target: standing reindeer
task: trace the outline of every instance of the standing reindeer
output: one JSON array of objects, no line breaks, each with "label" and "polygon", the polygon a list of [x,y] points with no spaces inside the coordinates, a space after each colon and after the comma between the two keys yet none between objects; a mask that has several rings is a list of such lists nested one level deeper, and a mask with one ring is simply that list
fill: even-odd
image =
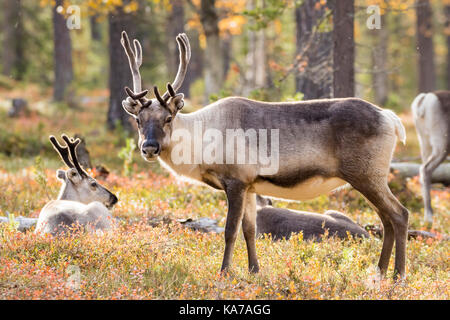
[{"label": "standing reindeer", "polygon": [[411,106],[415,125],[419,140],[421,151],[422,164],[420,168],[420,178],[424,203],[424,217],[426,222],[432,224],[433,220],[433,214],[430,195],[431,181],[431,177],[433,172],[446,158],[450,151],[450,91],[437,91],[430,93],[420,93],[414,100]]},{"label": "standing reindeer", "polygon": [[53,235],[57,235],[67,231],[72,226],[78,225],[96,230],[104,230],[112,228],[112,217],[108,209],[112,208],[118,201],[117,197],[91,177],[83,170],[78,161],[76,151],[76,147],[80,143],[80,139],[71,139],[65,135],[61,135],[67,146],[61,146],[53,135],[49,138],[55,149],[59,154],[64,162],[69,168],[67,171],[61,170],[57,170],[57,177],[63,184],[59,193],[57,200],[53,200],[47,203],[40,212],[35,232],[38,233],[49,233]]},{"label": "standing reindeer", "polygon": [[[134,90],[126,89],[128,96],[122,103],[124,108],[137,122],[139,135],[139,148],[144,159],[148,161],[157,159],[174,173],[205,184],[225,192],[228,200],[228,210],[225,228],[225,249],[221,270],[226,271],[230,266],[235,243],[241,223],[248,253],[249,272],[259,272],[259,266],[255,246],[256,194],[294,200],[307,200],[329,192],[339,187],[349,183],[369,200],[377,210],[384,227],[384,241],[378,266],[382,277],[386,273],[394,242],[396,242],[395,267],[395,278],[405,277],[406,243],[409,212],[399,202],[390,191],[387,182],[390,164],[397,137],[404,143],[406,137],[404,128],[400,120],[394,113],[357,98],[328,99],[294,102],[261,102],[239,97],[231,97],[219,100],[195,112],[188,114],[179,113],[184,103],[184,94],[177,92],[183,81],[191,54],[188,38],[184,33],[175,37],[180,51],[180,64],[173,84],[168,83],[166,92],[161,96],[157,87],[153,88],[156,99],[145,99],[148,90],[142,91],[140,69],[142,62],[142,49],[139,41],[134,40],[134,51],[131,47],[127,34],[123,31],[121,41],[128,57],[133,79]],[[179,149],[179,141],[172,136],[181,132],[194,136],[198,133],[199,123],[203,131],[212,130],[216,133],[226,135],[229,130],[279,131],[279,141],[271,141],[271,151],[278,157],[279,165],[277,172],[268,174],[264,163],[220,163],[194,160],[190,162],[174,160],[172,152]],[[244,150],[230,150],[238,156],[254,153],[246,144]],[[213,140],[219,151],[223,141]],[[206,152],[212,146],[203,144],[201,151]]]}]

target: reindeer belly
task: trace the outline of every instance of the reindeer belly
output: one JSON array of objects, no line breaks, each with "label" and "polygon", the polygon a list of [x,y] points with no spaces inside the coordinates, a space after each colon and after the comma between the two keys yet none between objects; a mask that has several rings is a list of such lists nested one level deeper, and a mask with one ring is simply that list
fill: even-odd
[{"label": "reindeer belly", "polygon": [[320,195],[329,193],[335,189],[348,183],[340,178],[327,178],[320,176],[315,176],[291,187],[285,187],[277,185],[267,181],[258,182],[254,184],[254,189],[257,194],[291,200],[307,200],[312,199]]}]

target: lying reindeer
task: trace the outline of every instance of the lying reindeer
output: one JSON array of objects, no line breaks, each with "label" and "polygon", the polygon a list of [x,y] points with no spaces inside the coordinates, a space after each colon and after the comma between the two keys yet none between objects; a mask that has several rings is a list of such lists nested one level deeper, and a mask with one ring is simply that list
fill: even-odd
[{"label": "lying reindeer", "polygon": [[103,230],[111,229],[113,223],[111,214],[108,209],[112,208],[118,201],[117,197],[91,177],[83,170],[78,161],[76,152],[76,148],[80,141],[79,139],[74,140],[69,138],[63,134],[62,137],[68,146],[60,146],[54,135],[49,138],[55,149],[59,154],[64,162],[70,169],[66,171],[62,170],[57,170],[57,177],[63,184],[59,193],[57,200],[53,200],[47,203],[40,212],[36,228],[35,233],[49,233],[53,235],[57,235],[68,231],[70,227],[82,226],[88,231]]},{"label": "lying reindeer", "polygon": [[[221,270],[226,271],[230,266],[235,243],[241,223],[248,252],[249,271],[258,273],[259,267],[255,244],[256,228],[256,193],[267,196],[295,200],[308,200],[350,183],[375,207],[384,227],[384,239],[378,266],[383,277],[386,273],[395,241],[395,277],[405,278],[406,247],[409,212],[394,196],[388,186],[389,168],[397,138],[404,143],[406,139],[405,129],[400,120],[392,111],[382,109],[366,101],[356,98],[344,98],[288,102],[265,102],[236,97],[221,99],[193,113],[185,114],[179,112],[184,104],[184,94],[176,92],[181,88],[191,54],[188,38],[184,33],[176,37],[180,51],[180,63],[173,85],[168,84],[166,93],[160,95],[157,86],[153,88],[156,99],[146,99],[147,90],[142,91],[141,75],[139,69],[142,63],[142,48],[138,40],[134,40],[132,48],[127,35],[123,32],[121,41],[127,55],[133,78],[133,90],[126,88],[128,96],[122,103],[124,109],[136,120],[139,134],[139,148],[144,159],[150,161],[157,159],[173,173],[224,191],[228,201],[228,210],[225,231],[225,247]],[[270,141],[271,158],[277,164],[275,172],[267,170],[266,160],[254,163],[251,159],[241,162],[241,158],[254,155],[256,150],[264,154],[263,148],[258,148],[254,139],[251,147],[246,141],[261,131],[260,143],[265,133],[270,132],[276,137]],[[242,132],[238,138],[242,143],[230,144],[232,149],[225,152],[223,137],[227,137],[229,132]],[[211,150],[216,150],[214,161],[204,161],[195,156],[206,154],[210,160]],[[193,143],[179,143],[185,137],[194,137]],[[180,148],[183,148],[183,159],[179,160]],[[196,144],[203,139],[211,143]],[[194,157],[189,153],[194,149]]]},{"label": "lying reindeer", "polygon": [[433,213],[431,203],[430,191],[431,185],[431,177],[433,172],[446,158],[450,151],[450,91],[437,91],[425,94],[425,93],[419,94],[414,100],[411,106],[415,125],[419,140],[421,150],[422,164],[420,168],[420,179],[424,204],[424,216],[426,222],[431,224],[433,221]]},{"label": "lying reindeer", "polygon": [[283,239],[281,238],[289,239],[292,234],[303,232],[303,240],[309,240],[320,241],[321,237],[327,231],[330,236],[335,236],[342,239],[347,239],[350,234],[352,237],[369,238],[369,233],[342,213],[330,210],[323,214],[278,208],[274,208],[270,199],[256,195],[257,206],[256,229],[257,235],[267,234],[271,234],[273,240]]}]

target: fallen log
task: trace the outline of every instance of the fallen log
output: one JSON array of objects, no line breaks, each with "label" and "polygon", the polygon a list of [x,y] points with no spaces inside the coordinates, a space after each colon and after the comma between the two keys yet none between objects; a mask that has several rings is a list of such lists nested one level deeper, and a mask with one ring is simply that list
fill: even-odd
[{"label": "fallen log", "polygon": [[[436,239],[444,241],[448,241],[450,240],[450,236],[446,235],[442,235],[440,236],[432,232],[421,230],[408,230],[408,240],[419,238],[419,237],[423,239]],[[383,236],[383,231],[381,227],[380,226],[372,225],[366,225],[365,224],[364,229],[368,231],[369,233],[378,238],[382,238]]]},{"label": "fallen log", "polygon": [[[390,168],[392,173],[401,177],[402,178],[408,178],[418,176],[420,168],[420,164],[416,163],[402,162],[392,162]],[[445,185],[450,185],[450,163],[442,163],[433,173],[431,179],[432,183],[442,183]]]},{"label": "fallen log", "polygon": [[188,219],[181,219],[177,220],[178,222],[187,227],[197,231],[200,231],[208,233],[211,232],[220,233],[224,232],[224,228],[220,227],[217,225],[218,221],[210,218],[205,217],[195,220],[190,218]]},{"label": "fallen log", "polygon": [[[34,218],[30,218],[19,216],[14,218],[16,225],[17,230],[24,232],[36,225],[38,219]],[[8,217],[0,217],[0,223],[10,223],[10,221]]]},{"label": "fallen log", "polygon": [[[421,162],[421,157],[419,156],[410,156],[412,157],[393,158],[392,162],[400,163],[401,162]],[[450,161],[450,156],[447,156],[445,161]]]}]

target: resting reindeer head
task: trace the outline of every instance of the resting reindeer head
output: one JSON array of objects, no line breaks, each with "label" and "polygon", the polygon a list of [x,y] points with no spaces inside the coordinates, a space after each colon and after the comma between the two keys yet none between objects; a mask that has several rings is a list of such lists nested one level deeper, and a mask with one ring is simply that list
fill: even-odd
[{"label": "resting reindeer head", "polygon": [[155,99],[150,100],[145,97],[149,90],[142,91],[142,82],[139,69],[142,63],[142,48],[138,40],[133,41],[134,47],[134,51],[131,47],[127,34],[123,30],[121,41],[127,55],[133,78],[133,91],[127,87],[125,89],[129,97],[122,102],[123,107],[128,113],[134,117],[137,122],[139,133],[139,147],[144,158],[149,161],[154,159],[168,146],[172,132],[172,122],[178,112],[184,105],[184,94],[176,92],[182,85],[187,69],[191,54],[190,44],[186,34],[179,34],[176,38],[180,53],[180,62],[177,74],[173,84],[168,83],[166,92],[161,96],[157,87],[153,88]]},{"label": "resting reindeer head", "polygon": [[80,143],[80,139],[69,138],[67,135],[63,134],[61,138],[66,142],[66,146],[61,146],[53,135],[49,137],[50,140],[55,149],[59,154],[64,163],[70,168],[66,171],[62,170],[57,170],[57,178],[63,182],[63,186],[61,189],[58,199],[63,200],[68,200],[77,201],[86,204],[96,201],[103,203],[106,207],[111,208],[118,200],[116,196],[87,174],[87,173],[79,164],[76,152],[76,146]]}]

